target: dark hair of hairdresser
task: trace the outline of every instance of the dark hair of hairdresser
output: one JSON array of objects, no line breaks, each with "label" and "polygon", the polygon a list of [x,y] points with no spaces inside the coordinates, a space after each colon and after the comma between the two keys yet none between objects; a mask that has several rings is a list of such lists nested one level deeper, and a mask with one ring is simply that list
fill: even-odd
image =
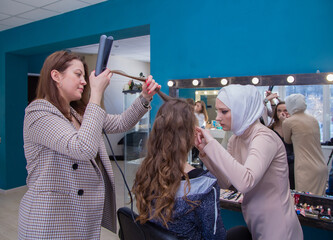
[{"label": "dark hair of hairdresser", "polygon": [[268,127],[273,130],[279,121],[278,114],[277,115],[277,110],[279,105],[285,104],[285,102],[284,101],[280,101],[276,106],[274,110],[274,111],[271,123],[270,124]]},{"label": "dark hair of hairdresser", "polygon": [[64,73],[65,71],[70,65],[72,60],[78,60],[82,62],[84,67],[85,75],[85,80],[87,83],[82,94],[82,98],[80,100],[69,103],[79,114],[83,115],[84,112],[89,100],[89,94],[90,90],[89,83],[88,67],[82,58],[76,54],[71,52],[65,51],[57,51],[47,57],[45,61],[41,70],[37,89],[36,94],[36,99],[45,99],[52,103],[56,107],[57,107],[68,120],[71,121],[71,117],[65,105],[64,100],[59,93],[56,83],[51,76],[51,71],[56,70],[61,73]]},{"label": "dark hair of hairdresser", "polygon": [[147,155],[137,171],[132,191],[135,195],[137,208],[139,212],[139,216],[137,220],[142,224],[149,220],[154,219],[164,224],[167,228],[167,222],[171,221],[175,200],[175,196],[183,176],[184,176],[187,183],[184,191],[185,201],[188,201],[191,206],[197,204],[185,198],[190,190],[190,184],[188,176],[184,171],[184,166],[187,160],[188,153],[194,144],[194,139],[196,120],[192,106],[182,99],[174,99],[166,102],[161,106],[157,114],[147,143],[148,149]]}]

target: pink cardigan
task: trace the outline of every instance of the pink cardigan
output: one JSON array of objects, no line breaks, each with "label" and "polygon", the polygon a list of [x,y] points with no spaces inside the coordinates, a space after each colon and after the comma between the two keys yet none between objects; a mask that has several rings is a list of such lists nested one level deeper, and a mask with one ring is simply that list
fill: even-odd
[{"label": "pink cardigan", "polygon": [[299,221],[295,212],[289,188],[288,175],[288,169],[285,148],[279,137],[272,131],[257,121],[253,124],[240,136],[234,135],[230,138],[227,151],[215,140],[208,143],[204,149],[207,156],[202,159],[209,170],[217,177],[222,188],[228,188],[231,184],[244,194],[242,206],[242,210],[244,218],[251,232],[253,239],[273,240],[290,239],[294,240],[299,239],[303,239],[303,233]]}]

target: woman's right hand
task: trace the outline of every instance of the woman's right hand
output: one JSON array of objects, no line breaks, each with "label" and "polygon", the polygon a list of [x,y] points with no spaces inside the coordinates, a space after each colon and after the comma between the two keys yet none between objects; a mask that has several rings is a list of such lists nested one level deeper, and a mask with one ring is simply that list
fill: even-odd
[{"label": "woman's right hand", "polygon": [[290,117],[289,113],[286,113],[282,112],[279,117],[279,120],[283,122],[285,119]]},{"label": "woman's right hand", "polygon": [[274,98],[278,98],[279,97],[277,93],[273,93],[270,91],[266,91],[266,98],[268,101],[272,101]]},{"label": "woman's right hand", "polygon": [[101,105],[101,101],[105,90],[109,84],[110,82],[110,78],[112,77],[112,73],[110,69],[106,68],[102,73],[97,76],[95,76],[95,71],[92,71],[89,77],[90,86],[91,90],[90,102],[94,103],[98,105]]}]

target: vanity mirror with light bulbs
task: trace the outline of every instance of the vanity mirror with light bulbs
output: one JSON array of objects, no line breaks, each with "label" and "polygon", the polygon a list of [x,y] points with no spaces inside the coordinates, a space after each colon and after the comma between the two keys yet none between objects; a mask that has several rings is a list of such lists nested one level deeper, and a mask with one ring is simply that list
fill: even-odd
[{"label": "vanity mirror with light bulbs", "polygon": [[[262,94],[263,100],[265,97],[265,93],[270,86],[274,86],[272,92],[278,93],[279,99],[283,100],[291,94],[300,93],[306,97],[307,108],[307,112],[318,120],[320,126],[321,142],[331,143],[331,139],[333,139],[333,72],[328,72],[322,73],[297,74],[274,75],[256,76],[224,77],[186,79],[173,79],[168,82],[170,96],[184,98],[191,98],[196,101],[203,100],[206,104],[209,121],[215,120],[216,115],[215,106],[215,100],[218,93],[221,88],[230,84],[243,84],[241,85],[251,84],[257,87]],[[316,219],[312,219],[299,215],[299,219],[302,225],[318,228],[330,231],[333,231],[333,222],[326,222]],[[312,204],[321,205],[332,206],[333,196],[319,196],[308,194],[304,194],[300,193],[301,199]],[[328,172],[331,169],[333,160],[328,161],[332,157],[333,149],[333,141],[331,145],[322,145],[325,160],[328,165]],[[222,208],[226,210],[236,211],[240,211],[241,208],[239,203],[225,201],[221,198],[220,203]],[[221,144],[226,148],[227,143],[222,139]]]},{"label": "vanity mirror with light bulbs", "polygon": [[[216,115],[215,108],[215,100],[219,90],[224,86],[231,84],[252,84],[258,88],[264,98],[269,86],[274,86],[273,92],[278,93],[280,99],[283,100],[292,93],[302,93],[306,98],[307,108],[307,112],[318,120],[320,126],[321,140],[322,143],[330,143],[333,136],[333,72],[328,72],[322,73],[295,74],[273,75],[253,76],[225,77],[186,79],[173,79],[168,82],[170,96],[185,98],[191,98],[196,101],[202,100],[206,103],[209,121],[215,120]],[[333,164],[329,159],[333,150],[333,146],[327,145],[322,145],[325,160],[328,165],[328,172]]]}]

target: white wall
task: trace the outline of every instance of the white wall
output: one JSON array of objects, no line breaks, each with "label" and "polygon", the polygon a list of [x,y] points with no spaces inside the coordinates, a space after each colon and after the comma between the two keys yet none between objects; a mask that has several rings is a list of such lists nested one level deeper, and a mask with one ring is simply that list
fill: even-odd
[{"label": "white wall", "polygon": [[[106,90],[104,96],[104,103],[106,112],[110,114],[121,114],[124,110],[124,102],[122,90],[124,85],[130,81],[131,79],[115,74],[111,78],[110,84]],[[139,61],[134,60],[118,56],[113,56],[111,55],[108,62],[108,68],[112,70],[120,70],[125,72],[130,75],[139,77],[139,75],[141,72],[147,77],[150,73],[150,63]],[[123,155],[123,145],[118,145],[119,140],[124,137],[124,132],[119,134],[108,134],[115,155]],[[91,72],[95,67],[97,55],[85,55],[85,59]],[[109,155],[111,155],[111,151],[108,144],[105,140],[107,150]]]}]

